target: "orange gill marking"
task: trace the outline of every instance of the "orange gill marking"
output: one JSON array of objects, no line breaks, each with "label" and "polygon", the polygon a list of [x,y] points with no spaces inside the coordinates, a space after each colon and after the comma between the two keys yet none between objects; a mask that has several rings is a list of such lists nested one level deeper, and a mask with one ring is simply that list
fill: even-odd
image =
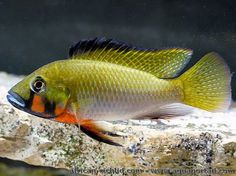
[{"label": "orange gill marking", "polygon": [[35,94],[33,98],[32,103],[31,110],[35,112],[41,113],[45,112],[45,106],[43,101],[41,97]]},{"label": "orange gill marking", "polygon": [[[54,109],[54,114],[57,116],[63,113],[64,109],[59,106],[56,106],[55,111]],[[70,114],[72,115],[71,112]],[[68,111],[67,113],[69,113]]]}]

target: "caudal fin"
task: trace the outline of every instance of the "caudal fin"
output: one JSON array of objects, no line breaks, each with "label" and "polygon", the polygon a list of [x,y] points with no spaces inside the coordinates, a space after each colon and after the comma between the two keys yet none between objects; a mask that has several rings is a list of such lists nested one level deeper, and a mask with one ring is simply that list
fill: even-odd
[{"label": "caudal fin", "polygon": [[213,52],[206,55],[198,62],[191,68],[178,78],[182,81],[184,93],[183,102],[188,105],[199,108],[209,111],[224,111],[228,109],[230,105],[231,99],[231,87],[230,89],[231,76],[229,68],[222,58],[216,53]]}]

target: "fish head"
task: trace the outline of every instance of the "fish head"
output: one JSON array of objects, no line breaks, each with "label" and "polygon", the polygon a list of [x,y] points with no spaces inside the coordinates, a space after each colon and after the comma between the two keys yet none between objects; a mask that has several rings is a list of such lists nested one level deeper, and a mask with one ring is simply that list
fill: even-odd
[{"label": "fish head", "polygon": [[42,74],[35,72],[28,76],[24,79],[18,83],[8,91],[7,99],[13,106],[21,110],[39,117],[51,119],[60,115],[66,110],[70,96],[69,90],[63,84],[59,83],[54,80],[50,79],[47,74]]}]

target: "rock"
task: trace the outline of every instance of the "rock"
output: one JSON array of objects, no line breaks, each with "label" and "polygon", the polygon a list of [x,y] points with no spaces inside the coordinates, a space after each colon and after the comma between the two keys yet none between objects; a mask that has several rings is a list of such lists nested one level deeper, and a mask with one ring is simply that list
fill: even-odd
[{"label": "rock", "polygon": [[[148,175],[152,172],[159,173],[161,170],[150,170],[153,169],[163,169],[162,171],[174,173],[179,171],[175,169],[202,169],[221,168],[235,170],[236,175],[236,109],[232,108],[228,113],[212,113],[196,110],[193,114],[186,116],[173,119],[157,121],[139,121],[135,120],[107,123],[113,131],[126,135],[118,139],[120,143],[124,144],[124,147],[117,147],[97,142],[79,131],[77,127],[73,125],[63,124],[39,118],[25,113],[14,108],[7,103],[5,99],[0,99],[0,156],[16,160],[21,160],[33,165],[48,166],[59,168],[73,169],[74,172],[81,173],[79,169],[100,169],[98,175],[104,175],[104,173],[115,172],[114,168],[120,169],[119,172],[128,172],[124,169],[133,168],[133,172],[138,172],[138,168],[140,173]],[[12,86],[10,82],[13,84],[20,79],[0,73],[1,86],[1,90],[6,90],[1,92],[0,98],[5,97],[8,89]],[[6,79],[6,76],[9,81],[5,86],[2,79]],[[207,175],[206,171],[201,175]]]},{"label": "rock", "polygon": [[[65,169],[61,169],[49,167],[39,166],[35,166],[27,164],[21,161],[10,160],[10,159],[0,157],[0,175],[3,176],[14,176],[12,175],[21,176],[68,176],[69,174],[69,172]],[[81,175],[76,175],[79,176],[83,176]]]}]

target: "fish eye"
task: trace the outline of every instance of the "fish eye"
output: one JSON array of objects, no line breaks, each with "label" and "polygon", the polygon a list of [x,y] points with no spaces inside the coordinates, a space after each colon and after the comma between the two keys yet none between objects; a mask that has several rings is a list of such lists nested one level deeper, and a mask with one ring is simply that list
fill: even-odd
[{"label": "fish eye", "polygon": [[33,92],[38,93],[44,90],[46,85],[44,80],[42,80],[44,79],[38,76],[34,81],[31,86],[32,91],[35,91]]}]

